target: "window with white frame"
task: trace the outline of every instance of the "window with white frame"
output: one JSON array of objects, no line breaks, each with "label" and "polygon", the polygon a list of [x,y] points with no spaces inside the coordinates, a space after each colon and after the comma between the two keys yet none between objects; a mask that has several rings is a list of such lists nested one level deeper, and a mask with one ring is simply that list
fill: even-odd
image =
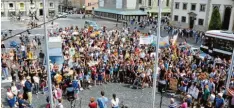
[{"label": "window with white frame", "polygon": [[178,21],[178,15],[174,15],[174,21]]},{"label": "window with white frame", "polygon": [[186,22],[186,18],[187,17],[183,16],[182,15],[181,22],[185,22],[184,23]]},{"label": "window with white frame", "polygon": [[181,5],[177,2],[176,4],[175,2],[175,9],[179,9],[179,5]]},{"label": "window with white frame", "polygon": [[206,5],[205,4],[201,4],[200,6],[200,10],[201,12],[205,12]]},{"label": "window with white frame", "polygon": [[150,0],[148,2],[148,6],[152,6],[152,1]]},{"label": "window with white frame", "polygon": [[183,3],[183,10],[187,10],[187,3]]},{"label": "window with white frame", "polygon": [[142,4],[142,0],[138,0],[138,3],[141,4]]},{"label": "window with white frame", "polygon": [[199,25],[203,26],[204,22],[204,19],[198,19],[198,25]]},{"label": "window with white frame", "polygon": [[196,10],[196,4],[192,3],[191,6],[191,10],[194,11]]},{"label": "window with white frame", "polygon": [[9,8],[13,8],[14,6],[14,4],[13,3],[9,3]]},{"label": "window with white frame", "polygon": [[54,8],[54,3],[50,2],[52,3],[49,3],[49,7],[52,8]]}]

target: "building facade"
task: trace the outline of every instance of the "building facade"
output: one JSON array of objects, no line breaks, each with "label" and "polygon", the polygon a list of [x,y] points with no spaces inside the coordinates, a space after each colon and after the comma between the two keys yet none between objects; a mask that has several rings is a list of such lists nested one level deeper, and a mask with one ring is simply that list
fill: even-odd
[{"label": "building facade", "polygon": [[71,11],[77,11],[82,8],[82,3],[83,5],[82,1],[84,0],[60,0],[59,9],[61,12],[65,12],[73,10]]},{"label": "building facade", "polygon": [[92,13],[93,10],[98,8],[98,6],[99,0],[84,0],[84,4],[86,13],[88,13],[88,14]]},{"label": "building facade", "polygon": [[219,9],[220,14],[221,16],[222,28],[225,30],[232,30],[233,28],[233,23],[234,1],[232,0],[172,0],[171,15],[171,24],[174,26],[185,28],[192,28],[196,30],[204,31],[208,30],[208,28],[211,18],[214,7],[215,8]]},{"label": "building facade", "polygon": [[[33,4],[32,6],[30,0],[1,0],[1,16],[4,17],[19,16],[28,16],[30,15],[30,11],[33,8],[36,13],[36,16],[43,16],[43,1],[41,0],[32,0]],[[58,10],[59,0],[46,0],[46,10],[47,16],[55,16],[58,12]]]},{"label": "building facade", "polygon": [[[138,2],[141,8],[142,8],[146,11],[148,12],[149,16],[156,17],[157,17],[158,13],[158,1],[160,0],[138,0]],[[171,0],[163,0],[162,3],[162,7],[161,5],[162,10],[161,13],[162,11],[162,16],[170,16],[171,10]]]},{"label": "building facade", "polygon": [[140,6],[138,0],[101,0],[103,1],[99,1],[98,8],[93,10],[96,17],[112,20],[114,20],[118,22],[121,21],[130,21],[132,19],[136,19],[134,20],[139,21],[147,16],[147,12],[143,11],[139,9]]}]

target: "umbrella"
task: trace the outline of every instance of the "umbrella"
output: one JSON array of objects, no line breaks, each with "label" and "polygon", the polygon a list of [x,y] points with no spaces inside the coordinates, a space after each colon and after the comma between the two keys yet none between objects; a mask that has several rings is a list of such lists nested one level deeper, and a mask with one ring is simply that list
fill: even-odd
[{"label": "umbrella", "polygon": [[72,35],[78,35],[80,33],[76,32],[73,32]]},{"label": "umbrella", "polygon": [[13,41],[11,41],[10,44],[10,46],[14,48],[18,46],[17,42]]}]

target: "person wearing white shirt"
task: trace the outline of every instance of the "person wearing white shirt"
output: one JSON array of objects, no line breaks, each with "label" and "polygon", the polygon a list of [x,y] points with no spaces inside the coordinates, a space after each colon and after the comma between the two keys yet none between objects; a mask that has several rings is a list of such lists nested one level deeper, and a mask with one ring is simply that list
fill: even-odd
[{"label": "person wearing white shirt", "polygon": [[34,84],[35,88],[35,93],[38,94],[39,88],[39,82],[40,80],[37,72],[34,77],[33,75]]},{"label": "person wearing white shirt", "polygon": [[119,108],[119,98],[116,98],[116,94],[111,95],[113,96],[113,100],[112,98],[111,103],[112,108]]},{"label": "person wearing white shirt", "polygon": [[26,49],[23,43],[22,44],[20,48],[20,49],[22,53],[23,58],[26,58]]},{"label": "person wearing white shirt", "polygon": [[18,90],[15,84],[15,82],[12,82],[11,90],[15,97],[16,96],[18,95]]}]

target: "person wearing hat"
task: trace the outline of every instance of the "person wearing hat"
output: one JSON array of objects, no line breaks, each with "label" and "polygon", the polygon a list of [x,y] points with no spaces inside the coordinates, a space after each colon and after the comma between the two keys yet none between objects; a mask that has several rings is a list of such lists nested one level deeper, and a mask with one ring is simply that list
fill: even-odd
[{"label": "person wearing hat", "polygon": [[32,105],[32,87],[31,78],[29,76],[25,79],[27,79],[24,85],[25,85],[24,89],[24,93],[27,95],[27,99],[30,106]]},{"label": "person wearing hat", "polygon": [[95,102],[95,98],[93,97],[91,97],[90,100],[89,107],[92,108],[97,108],[97,102]]},{"label": "person wearing hat", "polygon": [[218,93],[218,94],[215,100],[215,108],[224,108],[224,105],[225,101],[224,103],[223,93]]}]

